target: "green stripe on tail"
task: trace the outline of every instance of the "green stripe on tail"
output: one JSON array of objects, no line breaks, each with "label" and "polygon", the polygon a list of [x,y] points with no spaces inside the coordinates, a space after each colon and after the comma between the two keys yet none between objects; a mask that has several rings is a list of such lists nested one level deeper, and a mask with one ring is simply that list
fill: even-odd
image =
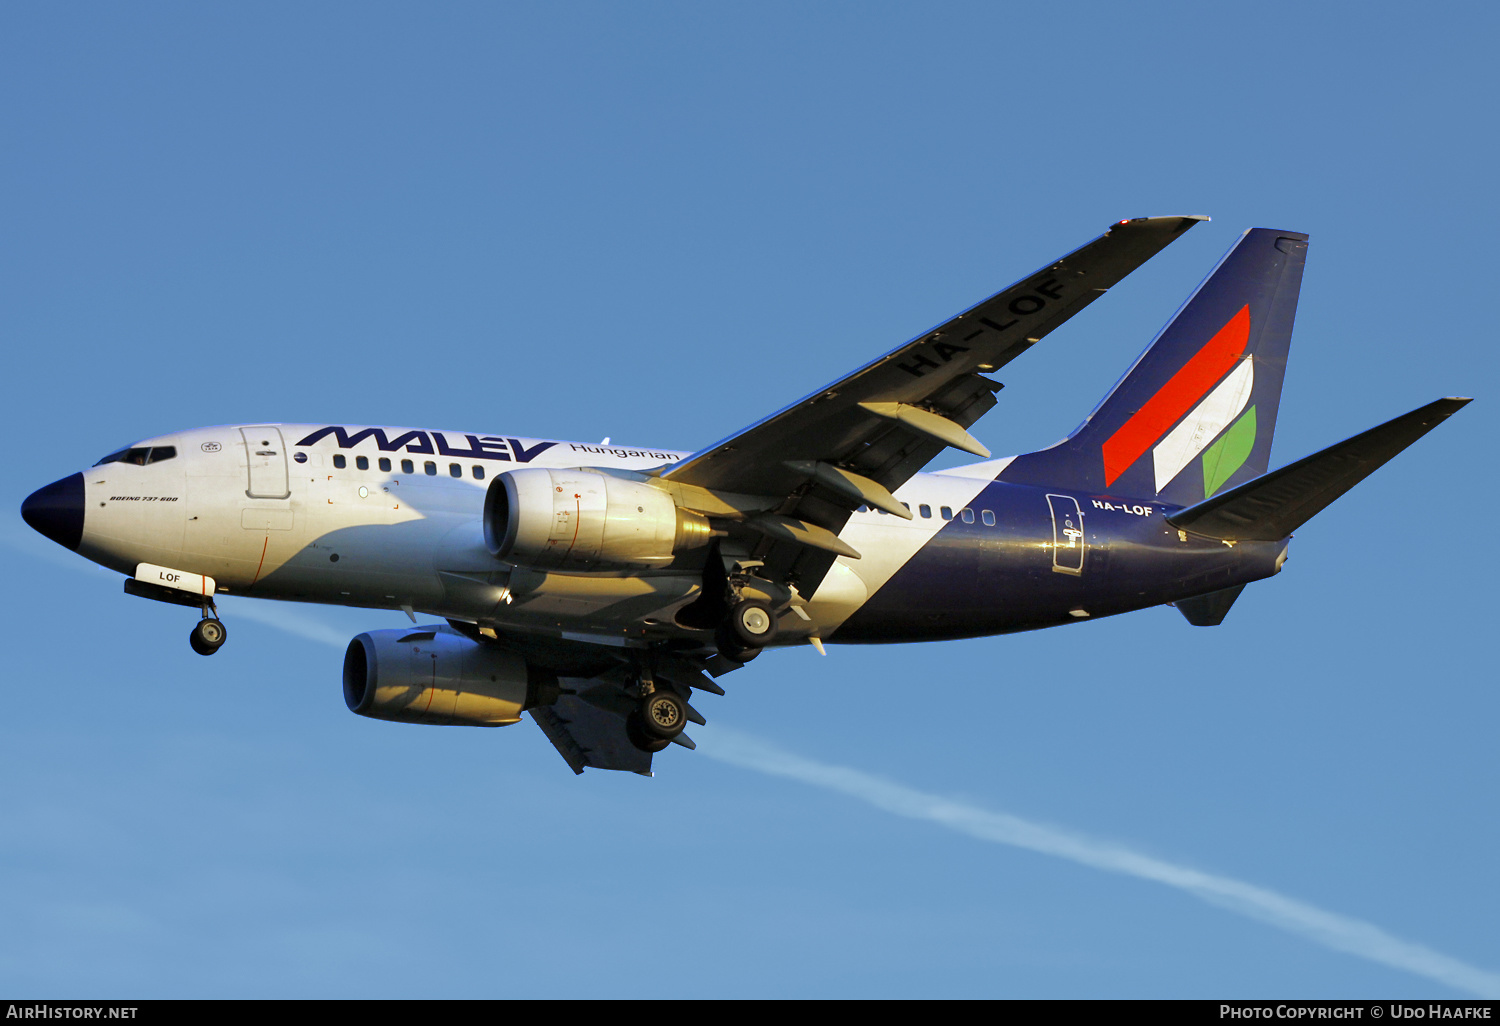
[{"label": "green stripe on tail", "polygon": [[1243,466],[1253,450],[1257,427],[1255,406],[1251,406],[1243,415],[1220,436],[1203,454],[1204,490],[1205,498],[1213,495],[1238,470]]}]

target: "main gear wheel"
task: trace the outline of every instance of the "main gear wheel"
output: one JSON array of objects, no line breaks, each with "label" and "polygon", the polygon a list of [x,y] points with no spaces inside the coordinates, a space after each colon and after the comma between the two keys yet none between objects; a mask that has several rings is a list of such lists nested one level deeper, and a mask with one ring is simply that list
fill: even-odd
[{"label": "main gear wheel", "polygon": [[673,691],[663,688],[659,688],[642,699],[639,712],[641,726],[648,735],[669,741],[680,734],[687,723],[688,715],[686,702]]}]

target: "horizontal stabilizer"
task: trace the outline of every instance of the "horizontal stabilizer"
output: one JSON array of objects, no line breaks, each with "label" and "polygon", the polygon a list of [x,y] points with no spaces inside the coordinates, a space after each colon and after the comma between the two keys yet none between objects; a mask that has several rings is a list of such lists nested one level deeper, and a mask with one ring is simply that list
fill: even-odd
[{"label": "horizontal stabilizer", "polygon": [[1444,398],[1296,462],[1165,517],[1174,527],[1221,540],[1272,541],[1286,537],[1340,496],[1470,401],[1466,398]]}]

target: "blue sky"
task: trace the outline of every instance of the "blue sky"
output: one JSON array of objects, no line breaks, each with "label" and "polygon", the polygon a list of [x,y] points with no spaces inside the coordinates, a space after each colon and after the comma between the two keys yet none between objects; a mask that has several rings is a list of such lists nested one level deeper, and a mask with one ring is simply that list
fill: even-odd
[{"label": "blue sky", "polygon": [[[1491,986],[1500,967],[1492,637],[1494,560],[1483,525],[1494,500],[1494,14],[1484,5],[1212,5],[760,4],[7,5],[0,13],[3,409],[13,472],[4,477],[10,681],[0,723],[0,991],[37,996],[1184,996],[1463,996]],[[1445,394],[1477,401],[1299,532],[1283,575],[1249,588],[1221,628],[1196,630],[1167,608],[1032,634],[937,645],[771,652],[699,704],[711,722],[699,753],[666,752],[654,780],[594,771],[576,779],[530,723],[495,731],[403,727],[350,716],[337,683],[343,641],[402,615],[226,601],[229,645],[209,661],[188,650],[189,611],[123,596],[117,579],[31,533],[14,513],[27,493],[133,440],[192,425],[276,420],[405,424],[695,449],[767,414],[1092,237],[1118,218],[1169,212],[1214,216],[1001,374],[1008,387],[975,432],[997,455],[1048,445],[1076,425],[1243,228],[1309,231],[1312,241],[1273,461],[1281,464]],[[1161,866],[1241,883],[1341,919],[1313,920],[1120,870],[1119,848]],[[1348,950],[1349,919],[1374,926],[1396,944]]]}]

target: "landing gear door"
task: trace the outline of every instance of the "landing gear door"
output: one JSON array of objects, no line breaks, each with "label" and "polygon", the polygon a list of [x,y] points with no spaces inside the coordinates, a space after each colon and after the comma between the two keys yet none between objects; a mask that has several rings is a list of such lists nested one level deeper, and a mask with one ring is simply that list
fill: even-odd
[{"label": "landing gear door", "polygon": [[290,496],[288,481],[288,464],[285,448],[279,426],[253,426],[240,429],[246,448],[248,460],[248,486],[246,494],[252,498],[285,499]]},{"label": "landing gear door", "polygon": [[1046,498],[1050,507],[1054,533],[1053,564],[1054,572],[1076,575],[1081,575],[1085,556],[1085,541],[1082,512],[1076,499],[1067,495],[1047,494]]}]

